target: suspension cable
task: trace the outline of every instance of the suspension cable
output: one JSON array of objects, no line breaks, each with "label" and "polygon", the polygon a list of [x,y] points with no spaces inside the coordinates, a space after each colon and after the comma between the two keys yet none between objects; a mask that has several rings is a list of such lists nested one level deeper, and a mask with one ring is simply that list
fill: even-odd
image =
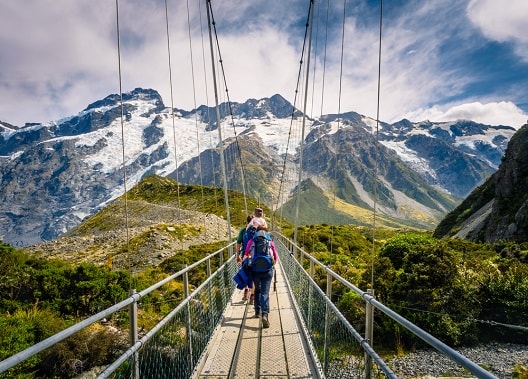
[{"label": "suspension cable", "polygon": [[241,179],[243,197],[244,201],[244,206],[246,214],[248,213],[247,197],[247,193],[246,189],[247,185],[245,177],[245,166],[242,159],[242,155],[235,124],[232,103],[229,96],[229,92],[227,84],[227,80],[219,43],[218,38],[218,34],[216,28],[216,23],[214,19],[214,15],[212,11],[212,8],[209,3],[209,8],[211,15],[212,24],[218,53],[218,60],[222,77],[225,90],[226,98],[226,105],[230,118],[231,123],[233,130],[235,141],[235,146],[236,150],[235,154],[239,159]]},{"label": "suspension cable", "polygon": [[[205,89],[207,117],[208,127],[209,127],[211,120],[211,114],[209,104],[208,79],[206,64],[206,51],[203,32],[204,26],[204,22],[202,16],[202,6],[201,8],[202,1],[198,1],[199,10],[201,42],[202,52],[203,71],[205,84]],[[218,196],[218,187],[216,184],[216,178],[214,174],[212,176],[212,183],[215,202],[215,206],[218,207],[218,203],[220,196]],[[209,145],[212,149],[213,143],[212,133],[208,133],[209,137]],[[220,232],[220,220],[216,218],[217,228],[219,234]],[[211,162],[211,167],[214,167],[214,158],[213,154],[210,154]],[[217,235],[220,237],[220,234]],[[197,111],[195,108],[195,112]]]},{"label": "suspension cable", "polygon": [[[310,4],[308,12],[307,21],[305,24],[305,29],[302,48],[301,53],[301,58],[299,62],[299,67],[296,84],[291,116],[290,119],[290,123],[287,141],[286,146],[286,151],[284,157],[282,169],[281,178],[279,182],[279,187],[277,199],[277,205],[274,209],[278,209],[279,205],[281,202],[281,197],[280,197],[285,189],[283,188],[287,169],[287,165],[288,155],[290,143],[292,139],[292,133],[296,110],[297,98],[299,94],[299,90],[302,76],[302,70],[307,41],[310,22],[309,23],[311,9],[312,5]],[[273,220],[276,213],[277,212],[273,212],[272,217],[272,226],[273,224]],[[282,201],[284,201],[283,197]]]},{"label": "suspension cable", "polygon": [[322,81],[321,96],[321,109],[320,114],[322,117],[323,113],[323,102],[324,98],[325,80],[326,67],[327,47],[328,34],[329,12],[330,5],[329,1],[331,0],[327,0],[327,6],[325,34],[324,52],[323,65]]},{"label": "suspension cable", "polygon": [[173,85],[172,76],[171,52],[170,47],[170,38],[168,16],[168,9],[167,0],[165,0],[165,15],[166,27],[167,49],[168,60],[169,80],[170,89],[171,111],[174,150],[175,168],[177,187],[178,213],[178,219],[181,220],[181,214],[180,191],[180,183],[178,171],[178,163],[177,150],[176,133],[174,107]]},{"label": "suspension cable", "polygon": [[[214,53],[213,46],[211,24],[211,20],[214,24],[214,19],[212,19],[212,7],[210,2],[211,0],[207,0],[207,11],[209,30],[210,43],[212,64],[214,88],[215,92],[216,112],[217,125],[219,138],[219,143],[220,161],[222,170],[224,185],[224,192],[226,211],[227,227],[228,241],[230,244],[232,240],[231,233],[231,225],[229,203],[227,183],[226,170],[224,159],[222,134],[221,133],[220,116],[218,102],[218,92],[216,84],[216,80],[214,62]],[[231,244],[230,247],[231,250]]]},{"label": "suspension cable", "polygon": [[[338,100],[337,123],[337,129],[340,130],[341,122],[341,109],[342,89],[342,85],[344,53],[345,28],[346,18],[346,8],[347,2],[344,0],[343,5],[343,17],[342,28],[341,45],[340,66],[339,81]],[[337,173],[339,165],[339,157],[340,145],[337,149],[335,160],[334,178],[334,182],[337,189]],[[331,228],[331,240],[330,253],[334,252],[333,251],[334,235],[334,226],[332,223]],[[336,205],[337,197],[335,189],[333,195],[333,203],[332,205],[335,211]]]},{"label": "suspension cable", "polygon": [[[196,89],[194,67],[194,62],[192,44],[191,21],[190,17],[189,4],[189,0],[187,0],[186,4],[187,8],[187,16],[188,32],[189,46],[191,69],[192,78],[193,98],[193,103],[195,111],[194,113],[196,134],[197,148],[198,169],[199,171],[200,183],[201,197],[202,209],[204,208],[205,198],[203,182],[202,159],[200,149],[200,144],[199,125],[198,114],[196,111],[197,107],[196,94]],[[202,211],[203,215],[203,224],[205,227],[206,221],[206,213]]]},{"label": "suspension cable", "polygon": [[313,76],[312,83],[312,90],[311,103],[310,114],[312,118],[313,116],[313,111],[314,103],[315,95],[314,97],[315,91],[315,82],[317,62],[318,45],[319,37],[318,39],[319,33],[319,24],[320,16],[319,18],[320,6],[321,2],[318,2],[317,9],[317,14],[316,19],[317,19],[315,36],[314,58],[313,71],[312,78]]},{"label": "suspension cable", "polygon": [[377,93],[376,129],[375,158],[374,176],[375,180],[373,192],[374,199],[373,210],[372,246],[371,273],[371,288],[374,289],[374,265],[375,249],[376,227],[377,205],[377,189],[378,179],[379,141],[379,123],[381,84],[381,64],[382,42],[382,32],[383,0],[380,0],[379,29],[379,39],[378,62],[378,70]]},{"label": "suspension cable", "polygon": [[[122,85],[121,55],[120,36],[119,11],[119,0],[115,0],[116,12],[117,45],[118,61],[119,94],[120,98],[120,123],[121,129],[122,151],[122,164],[123,178],[124,194],[125,216],[126,242],[127,250],[127,256],[128,270],[131,277],[132,275],[131,269],[130,250],[129,221],[128,213],[128,203],[127,184],[125,147],[124,126],[124,109]],[[130,281],[129,290],[132,290],[132,281]]]},{"label": "suspension cable", "polygon": [[309,78],[309,70],[311,50],[311,42],[313,26],[313,8],[314,0],[311,0],[310,3],[309,13],[310,35],[308,41],[307,63],[306,68],[306,80],[304,101],[302,126],[301,133],[300,146],[299,169],[296,203],[294,225],[294,243],[297,243],[298,227],[298,220],[300,197],[300,189],[302,181],[303,163],[303,150],[305,131],[306,113],[307,101]]}]

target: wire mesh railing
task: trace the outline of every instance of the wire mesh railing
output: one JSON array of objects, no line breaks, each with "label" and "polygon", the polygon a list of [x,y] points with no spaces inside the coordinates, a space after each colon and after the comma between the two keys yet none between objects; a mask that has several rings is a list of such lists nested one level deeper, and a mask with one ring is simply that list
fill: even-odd
[{"label": "wire mesh railing", "polygon": [[232,258],[196,289],[155,327],[148,333],[134,346],[122,355],[122,362],[116,361],[101,374],[99,378],[111,377],[116,378],[161,378],[182,379],[191,377],[192,373],[214,332],[228,303],[234,288],[233,276],[236,269],[236,264]]},{"label": "wire mesh railing", "polygon": [[[360,378],[383,377],[396,378],[396,375],[371,346],[372,337],[368,335],[373,331],[373,316],[374,308],[404,328],[459,365],[479,378],[497,378],[489,372],[379,302],[370,294],[361,290],[320,262],[284,236],[275,233],[275,241],[290,289],[296,301],[314,350],[321,363],[326,378]],[[365,302],[365,323],[363,336],[350,324],[340,311],[332,302],[332,282],[336,282],[352,291]],[[326,272],[326,292],[313,280],[316,265]],[[304,260],[309,261],[309,275],[304,267]]]},{"label": "wire mesh railing", "polygon": [[[0,362],[0,378],[14,377],[17,365],[23,366],[47,349],[70,338],[76,338],[78,332],[118,312],[128,312],[130,320],[128,347],[116,346],[118,353],[113,363],[107,363],[98,374],[97,378],[190,378],[193,373],[222,318],[235,289],[234,274],[239,269],[231,252],[231,244],[138,293],[132,293],[129,298],[23,351]],[[276,233],[274,237],[289,289],[295,301],[295,309],[300,317],[318,365],[326,378],[396,378],[397,376],[372,347],[368,331],[372,329],[374,308],[384,316],[388,317],[479,378],[496,378],[490,373],[375,300],[373,296],[360,290],[282,235]],[[153,327],[140,337],[137,325],[137,309],[152,293],[177,279],[184,282],[184,299]],[[361,335],[348,321],[332,301],[332,283],[337,283],[355,292],[364,302],[365,336]],[[189,273],[198,268],[206,272],[201,282],[193,291],[189,290]],[[326,292],[314,280],[315,266],[326,272]],[[81,361],[68,376],[73,377],[84,371]],[[305,269],[303,259],[309,260],[309,270]],[[212,273],[212,262],[217,270]]]},{"label": "wire mesh railing", "polygon": [[[79,334],[93,324],[101,322],[121,312],[128,312],[130,320],[128,347],[116,346],[120,351],[114,362],[106,366],[103,371],[98,373],[98,378],[189,378],[219,323],[235,288],[233,277],[238,268],[234,257],[230,252],[232,244],[213,253],[146,289],[138,293],[134,292],[126,299],[0,362],[0,378],[24,377],[29,371],[36,371],[28,362],[39,359],[39,355],[70,338],[78,338]],[[149,331],[139,338],[137,323],[137,309],[153,292],[174,281],[182,279],[184,286],[184,299]],[[189,291],[189,275],[198,269],[204,279],[194,290]],[[53,377],[75,377],[83,372],[83,364],[80,362],[69,371]],[[86,348],[91,349],[90,342],[86,341]],[[213,264],[217,269],[212,273]]]},{"label": "wire mesh railing", "polygon": [[[369,341],[361,336],[347,320],[330,300],[330,296],[322,290],[292,254],[291,242],[281,235],[275,241],[291,292],[295,299],[297,306],[315,353],[320,362],[324,376],[328,378],[348,378],[383,377],[398,378],[367,342]],[[327,291],[331,291],[331,280],[328,280]],[[377,363],[373,365],[369,364],[372,360]]]}]

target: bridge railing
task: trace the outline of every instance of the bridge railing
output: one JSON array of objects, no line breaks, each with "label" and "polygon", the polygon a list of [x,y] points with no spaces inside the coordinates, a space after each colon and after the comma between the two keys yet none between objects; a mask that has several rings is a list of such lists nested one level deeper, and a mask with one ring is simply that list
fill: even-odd
[{"label": "bridge railing", "polygon": [[[238,267],[231,252],[233,243],[205,257],[137,294],[134,290],[128,298],[48,338],[0,362],[0,378],[12,377],[17,365],[39,354],[70,337],[75,338],[76,333],[119,312],[128,312],[130,320],[128,347],[115,361],[98,374],[98,378],[189,378],[213,334],[216,327],[221,321],[222,316],[235,288],[233,277]],[[150,294],[175,280],[182,280],[184,288],[184,299],[154,327],[139,338],[138,334],[137,315],[138,305]],[[189,275],[199,268],[203,273],[205,264],[206,274],[202,283],[191,292],[189,288]],[[82,365],[73,372],[66,373],[69,378],[84,371]],[[216,272],[211,272],[213,267],[217,267]]]},{"label": "bridge railing", "polygon": [[[379,356],[372,347],[373,313],[375,308],[450,359],[480,378],[497,378],[461,354],[379,302],[370,294],[361,290],[352,284],[281,234],[274,233],[275,241],[291,292],[296,301],[314,350],[320,362],[326,378],[365,378],[385,376],[391,378],[398,377]],[[361,297],[365,303],[365,337],[356,331],[332,302],[332,281],[336,281]],[[326,292],[322,290],[313,278],[316,265],[326,271]],[[304,259],[309,261],[309,276],[304,266]]]},{"label": "bridge railing", "polygon": [[[0,362],[0,378],[10,377],[10,369],[95,323],[118,312],[128,311],[130,316],[130,329],[129,348],[99,374],[98,378],[189,378],[219,323],[235,288],[233,277],[238,267],[231,252],[231,244],[138,293],[133,293],[126,299],[17,354]],[[314,354],[319,360],[326,378],[397,377],[371,347],[371,338],[361,336],[332,302],[332,282],[337,281],[359,295],[365,302],[367,311],[365,318],[370,319],[368,308],[378,310],[478,377],[483,378],[494,378],[494,376],[379,302],[372,296],[353,285],[282,235],[276,234],[275,239],[290,290],[296,301],[296,308],[303,320],[305,330],[310,339]],[[153,328],[140,338],[137,334],[137,307],[150,293],[177,279],[183,279],[185,298]],[[190,293],[188,282],[189,273],[205,264],[207,273],[201,284]],[[315,265],[321,267],[327,274],[326,292],[319,287],[313,278]],[[303,267],[303,259],[309,259],[311,277]],[[214,259],[218,268],[212,274],[211,267]],[[370,330],[367,324],[365,330]]]}]

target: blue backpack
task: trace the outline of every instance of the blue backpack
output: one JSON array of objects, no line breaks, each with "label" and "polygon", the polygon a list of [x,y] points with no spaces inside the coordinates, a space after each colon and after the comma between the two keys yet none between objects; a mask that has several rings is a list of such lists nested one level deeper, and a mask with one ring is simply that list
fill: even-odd
[{"label": "blue backpack", "polygon": [[267,234],[264,230],[259,230],[254,233],[253,238],[253,244],[251,250],[251,261],[250,266],[253,272],[259,273],[262,272],[267,272],[272,269],[273,265],[273,261],[271,255],[270,241],[269,240]]},{"label": "blue backpack", "polygon": [[256,229],[255,227],[251,225],[247,228],[245,233],[243,237],[243,241],[241,246],[242,256],[245,251],[246,248],[249,241],[250,240],[252,240]]}]

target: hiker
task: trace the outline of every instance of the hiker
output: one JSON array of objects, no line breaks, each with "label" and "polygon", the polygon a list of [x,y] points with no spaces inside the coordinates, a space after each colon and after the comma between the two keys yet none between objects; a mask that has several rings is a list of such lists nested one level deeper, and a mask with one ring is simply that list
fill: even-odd
[{"label": "hiker", "polygon": [[252,215],[248,215],[246,219],[246,226],[243,227],[239,230],[236,242],[236,244],[235,248],[237,256],[236,255],[237,261],[237,263],[241,263],[244,254],[245,248],[245,246],[243,246],[244,235],[247,229],[247,227],[251,221],[254,216]]},{"label": "hiker", "polygon": [[[241,264],[245,249],[244,241],[244,237],[246,233],[247,226],[243,226],[239,231],[237,238],[236,245],[235,250],[236,248],[236,257],[237,263]],[[244,289],[244,293],[242,301],[248,300],[249,290],[253,286],[246,286]],[[248,215],[246,225],[248,225],[251,221],[254,216],[252,215]],[[253,304],[253,302],[250,303]],[[247,240],[246,243],[247,245]]]},{"label": "hiker", "polygon": [[263,328],[269,328],[269,322],[268,315],[270,310],[269,301],[269,294],[274,272],[274,266],[278,260],[278,256],[275,245],[267,232],[267,227],[258,226],[254,238],[249,241],[245,249],[244,260],[247,260],[253,280],[254,301],[255,317],[260,317],[262,314],[262,322]]},{"label": "hiker", "polygon": [[[267,229],[267,223],[263,215],[263,210],[261,207],[257,207],[251,216],[251,220],[248,221],[246,228],[246,232],[243,241],[243,249],[245,249],[249,240],[251,240],[255,231],[257,230],[257,227],[262,226]],[[250,302],[249,300],[250,305],[254,305],[255,293],[254,295],[255,287],[253,286],[251,287]],[[244,295],[243,299],[246,297]]]},{"label": "hiker", "polygon": [[267,231],[267,227],[268,228],[266,220],[264,218],[263,213],[263,209],[259,207],[256,207],[254,211],[252,220],[248,223],[248,227],[251,225],[257,228],[261,226],[265,227]]}]

